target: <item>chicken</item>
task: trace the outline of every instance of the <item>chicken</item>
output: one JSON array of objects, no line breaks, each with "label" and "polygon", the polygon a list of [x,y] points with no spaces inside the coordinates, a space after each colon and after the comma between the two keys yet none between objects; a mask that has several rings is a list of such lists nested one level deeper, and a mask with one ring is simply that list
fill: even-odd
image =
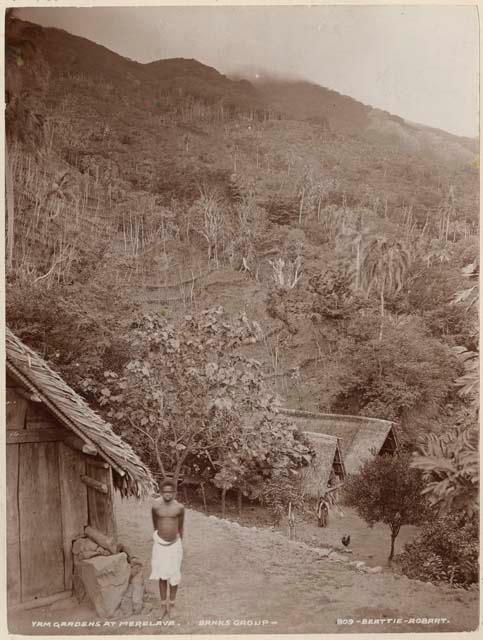
[{"label": "chicken", "polygon": [[348,534],[346,535],[344,535],[341,540],[342,544],[346,547],[348,547],[350,543],[350,535]]}]

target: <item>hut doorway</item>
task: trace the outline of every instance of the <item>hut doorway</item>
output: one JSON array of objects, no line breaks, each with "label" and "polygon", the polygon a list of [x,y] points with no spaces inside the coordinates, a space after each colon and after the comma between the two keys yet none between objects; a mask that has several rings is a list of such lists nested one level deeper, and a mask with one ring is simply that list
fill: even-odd
[{"label": "hut doorway", "polygon": [[59,478],[58,442],[7,444],[8,536],[8,588],[9,602],[14,603],[26,602],[66,591],[63,540],[61,501]]},{"label": "hut doorway", "polygon": [[[77,536],[83,535],[86,526],[114,540],[116,535],[113,508],[113,491],[111,467],[103,461],[90,459],[65,444],[64,440],[67,433],[64,429],[44,427],[40,429],[26,429],[22,432],[7,431],[7,500],[8,510],[7,538],[8,550],[7,563],[8,603],[15,608],[25,608],[46,598],[60,597],[71,592],[73,573],[72,543]],[[39,441],[45,438],[55,441]]]}]

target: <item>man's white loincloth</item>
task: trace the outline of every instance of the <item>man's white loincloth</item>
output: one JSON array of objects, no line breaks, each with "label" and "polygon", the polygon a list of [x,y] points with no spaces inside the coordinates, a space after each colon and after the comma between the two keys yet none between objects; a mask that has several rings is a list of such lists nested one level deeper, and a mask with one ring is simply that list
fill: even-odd
[{"label": "man's white loincloth", "polygon": [[167,580],[170,584],[174,586],[179,584],[181,579],[181,564],[183,556],[183,549],[180,536],[174,543],[169,543],[159,537],[157,531],[153,531],[153,543],[150,580]]}]

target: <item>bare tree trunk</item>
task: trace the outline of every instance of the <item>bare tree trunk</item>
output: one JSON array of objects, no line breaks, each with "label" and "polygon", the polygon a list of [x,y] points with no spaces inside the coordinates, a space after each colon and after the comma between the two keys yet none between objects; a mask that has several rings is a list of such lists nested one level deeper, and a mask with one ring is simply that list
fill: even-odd
[{"label": "bare tree trunk", "polygon": [[206,498],[203,481],[201,484],[201,490],[204,508],[204,512],[206,513],[208,512]]},{"label": "bare tree trunk", "polygon": [[380,298],[380,303],[381,321],[379,337],[380,342],[382,339],[383,334],[384,312],[384,297],[385,279],[384,279],[381,287]]},{"label": "bare tree trunk", "polygon": [[395,545],[395,541],[400,529],[398,526],[397,530],[392,530],[391,528],[391,548],[389,557],[389,561],[393,561],[392,560],[394,556]]},{"label": "bare tree trunk", "polygon": [[299,223],[301,226],[302,221],[302,217],[304,200],[305,192],[305,187],[302,191],[300,206],[299,213]]},{"label": "bare tree trunk", "polygon": [[221,492],[221,504],[222,518],[225,518],[226,508],[226,491],[227,491],[224,487]]},{"label": "bare tree trunk", "polygon": [[156,458],[158,466],[158,467],[163,475],[164,478],[166,474],[164,466],[161,457],[159,449],[159,445],[157,441],[155,441],[154,445]]},{"label": "bare tree trunk", "polygon": [[174,481],[176,486],[177,486],[183,465],[190,451],[189,447],[187,446],[183,453],[178,460],[176,464],[175,469],[173,473],[173,481]]},{"label": "bare tree trunk", "polygon": [[7,272],[11,270],[13,265],[14,245],[14,193],[12,168],[8,152],[8,147],[6,143],[5,148],[6,174],[5,175],[6,183],[7,217],[7,249],[6,264]]},{"label": "bare tree trunk", "polygon": [[360,255],[361,239],[360,237],[357,243],[356,264],[356,289],[359,289],[360,283],[360,265],[361,261],[360,260]]},{"label": "bare tree trunk", "polygon": [[238,513],[240,517],[242,514],[243,499],[243,495],[241,489],[239,489],[238,492]]}]

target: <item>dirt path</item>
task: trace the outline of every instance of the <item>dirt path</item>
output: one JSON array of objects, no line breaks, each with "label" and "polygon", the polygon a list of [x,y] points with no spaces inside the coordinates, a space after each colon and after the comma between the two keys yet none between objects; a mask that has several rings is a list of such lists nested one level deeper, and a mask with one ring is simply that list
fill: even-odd
[{"label": "dirt path", "polygon": [[[281,535],[265,530],[246,528],[189,510],[187,514],[183,576],[178,598],[178,611],[174,626],[168,630],[175,633],[268,633],[409,632],[460,631],[474,629],[478,624],[478,595],[473,592],[455,591],[386,574],[372,575],[360,572],[356,568],[321,557],[314,551],[301,544],[291,543]],[[145,575],[149,573],[152,528],[148,504],[126,500],[117,502],[119,539],[145,563]],[[75,619],[86,620],[89,613],[69,610],[55,612],[36,610],[35,620]],[[148,582],[148,599],[153,605],[153,611],[142,619],[155,621],[159,618],[157,583]],[[153,633],[153,629],[117,628],[111,630],[97,629],[91,633]],[[400,622],[363,623],[363,620],[400,619]],[[415,622],[422,618],[446,620],[439,623]],[[353,623],[338,624],[338,619],[353,620]],[[90,633],[91,629],[82,629],[83,634]],[[89,619],[96,619],[91,611]]]},{"label": "dirt path", "polygon": [[[187,515],[183,580],[179,595],[179,621],[184,632],[208,631],[199,621],[214,621],[209,627],[210,631],[237,632],[243,628],[234,621],[268,621],[262,631],[284,633],[306,633],[397,631],[454,631],[474,628],[477,624],[478,600],[476,595],[436,587],[389,575],[371,575],[357,572],[354,568],[320,557],[312,551],[267,531],[244,528],[190,510]],[[120,537],[149,565],[150,549],[150,514],[144,505],[124,502],[118,510]],[[442,624],[390,623],[366,625],[354,621],[382,617],[406,620],[421,618],[445,618],[450,621]],[[351,626],[337,624],[337,618],[355,619]],[[261,626],[249,627],[247,622],[242,630],[261,632]],[[215,622],[228,620],[234,624],[219,626]],[[155,585],[149,584],[154,593]]]},{"label": "dirt path", "polygon": [[[329,526],[325,528],[318,527],[315,512],[303,517],[296,513],[295,536],[297,540],[305,542],[310,546],[323,547],[329,547],[345,551],[340,539],[346,534],[351,534],[350,550],[352,554],[351,559],[364,561],[369,567],[381,566],[385,572],[393,572],[388,565],[388,557],[390,549],[390,531],[388,526],[377,522],[371,529],[357,514],[353,508],[342,506],[338,509],[332,509],[329,516]],[[273,518],[266,509],[259,505],[245,503],[240,516],[236,498],[229,496],[226,503],[226,517],[248,527],[271,528],[284,534],[287,534],[287,523],[273,527]],[[414,539],[419,531],[418,527],[406,525],[402,527],[396,541],[395,550],[396,554],[402,551],[405,544]],[[203,511],[203,504],[198,496],[194,497],[191,493],[186,500],[182,494],[183,502],[194,510]],[[219,503],[212,500],[208,502],[208,514],[221,517],[221,511]]]},{"label": "dirt path", "polygon": [[[328,528],[319,528],[315,522],[315,516],[311,522],[306,521],[296,529],[297,538],[311,545],[324,546],[343,549],[341,539],[344,534],[351,534],[350,548],[352,552],[352,560],[362,560],[369,566],[382,566],[384,571],[391,571],[387,565],[390,548],[390,531],[388,526],[379,523],[370,528],[351,508],[342,507],[342,516],[335,512],[331,514]],[[413,526],[403,526],[396,540],[396,554],[403,550],[405,544],[414,538],[418,532],[418,528]]]}]

